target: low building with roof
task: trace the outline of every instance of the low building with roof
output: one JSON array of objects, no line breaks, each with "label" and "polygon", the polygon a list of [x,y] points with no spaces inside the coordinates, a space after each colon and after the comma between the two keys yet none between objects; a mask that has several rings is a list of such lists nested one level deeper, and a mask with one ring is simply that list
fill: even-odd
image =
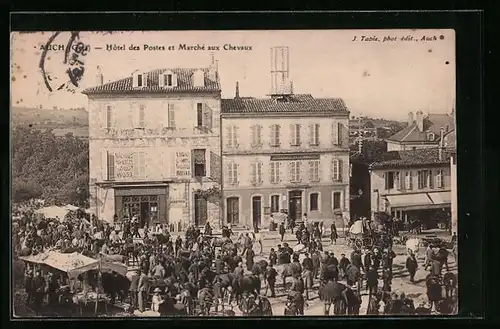
[{"label": "low building with roof", "polygon": [[[353,165],[353,174],[360,175],[364,173],[370,183],[363,186],[363,194],[368,197],[362,199],[365,204],[361,205],[359,209],[370,209],[371,214],[381,211],[388,212],[395,218],[401,219],[405,223],[416,221],[422,223],[425,229],[429,229],[444,225],[448,228],[450,223],[453,181],[451,176],[450,163],[450,157],[452,149],[440,147],[409,150],[390,151],[379,154],[371,158],[367,158],[359,155],[354,155],[350,158]],[[364,213],[360,215],[368,215]]]},{"label": "low building with roof", "polygon": [[221,92],[217,64],[212,58],[212,64],[199,68],[164,68],[145,72],[135,71],[123,79],[104,83],[102,74],[98,73],[96,85],[83,91],[89,101],[89,156],[91,207],[99,218],[112,222],[115,216],[120,220],[126,217],[138,216],[141,225],[167,224],[182,231],[188,224],[203,226],[208,221],[218,227],[220,215],[219,202],[210,202],[221,197],[210,198],[209,191],[220,190],[220,108]]},{"label": "low building with roof", "polygon": [[224,220],[236,227],[240,226],[253,227],[266,227],[269,223],[270,216],[278,217],[278,213],[288,213],[288,217],[300,222],[305,212],[311,221],[323,220],[328,226],[335,216],[338,220],[337,225],[343,225],[342,217],[349,218],[349,145],[348,136],[349,112],[343,100],[339,98],[315,98],[309,94],[292,94],[276,95],[266,99],[247,98],[241,97],[237,86],[234,99],[221,99],[222,164]]},{"label": "low building with roof", "polygon": [[454,138],[447,138],[448,135],[454,133],[455,127],[452,110],[451,115],[447,113],[443,114],[429,113],[425,117],[423,111],[417,111],[414,116],[411,111],[408,115],[408,126],[390,137],[386,139],[388,151],[406,150],[410,150],[418,148],[434,148],[439,146],[442,139],[449,140],[451,143]]}]

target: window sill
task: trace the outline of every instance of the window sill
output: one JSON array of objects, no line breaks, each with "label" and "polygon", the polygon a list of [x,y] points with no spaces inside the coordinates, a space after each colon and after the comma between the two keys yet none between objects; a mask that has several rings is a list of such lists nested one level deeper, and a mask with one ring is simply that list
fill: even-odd
[{"label": "window sill", "polygon": [[280,144],[270,144],[270,147],[276,148],[280,147]]},{"label": "window sill", "polygon": [[311,143],[313,144],[309,144],[309,146],[318,147],[319,145],[319,143]]}]

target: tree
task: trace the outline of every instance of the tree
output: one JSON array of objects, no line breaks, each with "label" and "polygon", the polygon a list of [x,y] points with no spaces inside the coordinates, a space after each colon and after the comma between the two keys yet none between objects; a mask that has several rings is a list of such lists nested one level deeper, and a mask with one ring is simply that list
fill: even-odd
[{"label": "tree", "polygon": [[375,128],[375,124],[370,120],[369,120],[365,122],[364,125],[365,128]]},{"label": "tree", "polygon": [[52,132],[26,129],[21,127],[13,131],[12,142],[13,153],[12,158],[13,202],[20,202],[35,198],[43,198],[48,205],[53,204],[63,205],[68,203],[80,206],[86,205],[88,194],[89,169],[88,162],[88,142],[79,139],[71,135],[67,135],[61,138],[56,138]]}]

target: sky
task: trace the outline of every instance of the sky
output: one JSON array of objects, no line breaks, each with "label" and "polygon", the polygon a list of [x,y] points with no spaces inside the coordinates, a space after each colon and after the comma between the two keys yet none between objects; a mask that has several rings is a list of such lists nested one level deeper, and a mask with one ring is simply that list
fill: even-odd
[{"label": "sky", "polygon": [[[456,84],[455,69],[455,35],[453,30],[319,30],[267,31],[177,31],[119,32],[79,32],[80,41],[89,46],[87,54],[79,57],[85,70],[78,87],[73,91],[56,90],[51,92],[47,89],[39,65],[44,51],[42,47],[55,32],[11,33],[11,101],[13,106],[23,107],[64,108],[87,107],[88,99],[81,92],[84,88],[96,85],[96,77],[99,67],[106,82],[128,77],[136,70],[144,71],[157,68],[209,67],[212,52],[218,62],[223,98],[232,98],[235,94],[235,82],[239,82],[240,96],[265,97],[270,92],[271,82],[270,48],[276,46],[286,46],[289,50],[289,73],[296,93],[307,93],[319,98],[343,98],[353,117],[360,115],[398,120],[405,120],[408,112],[421,110],[425,113],[450,113],[454,105]],[[45,50],[44,70],[52,79],[51,86],[69,81],[65,72],[69,65],[64,63],[65,50]],[[52,45],[66,45],[71,36],[71,32],[62,32],[53,39]],[[205,46],[204,50],[179,50],[180,44]],[[223,50],[224,45],[246,46],[248,50]],[[125,46],[125,50],[106,51],[106,45]],[[165,50],[144,50],[144,44],[155,46],[164,46]],[[377,37],[378,41],[360,40],[364,37]],[[139,46],[141,50],[129,50],[130,45]],[[219,50],[209,50],[208,46],[219,46]],[[168,50],[169,45],[174,46],[174,50]],[[421,37],[429,37],[426,42]]]}]

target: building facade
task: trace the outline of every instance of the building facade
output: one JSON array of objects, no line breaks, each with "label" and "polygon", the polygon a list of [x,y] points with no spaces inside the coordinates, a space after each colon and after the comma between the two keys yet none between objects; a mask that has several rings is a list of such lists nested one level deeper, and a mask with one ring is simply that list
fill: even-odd
[{"label": "building facade", "polygon": [[345,219],[349,214],[349,158],[348,131],[349,113],[342,99],[315,99],[310,95],[287,95],[282,97],[267,99],[253,99],[236,97],[232,99],[223,99],[221,105],[222,112],[221,118],[223,185],[223,215],[225,223],[230,223],[235,227],[267,227],[271,215],[276,217],[281,213],[288,213],[289,217],[300,221],[305,212],[310,220],[322,220],[327,224],[331,222],[336,214],[342,214]]},{"label": "building facade", "polygon": [[417,111],[414,116],[411,111],[408,115],[408,126],[387,139],[387,151],[400,151],[411,150],[419,148],[435,148],[439,146],[442,140],[446,140],[448,135],[453,133],[453,139],[455,127],[454,120],[454,110],[451,114],[430,114],[424,115],[423,111]]},{"label": "building facade", "polygon": [[435,148],[427,148],[408,151],[393,151],[385,153],[383,158],[369,165],[371,196],[370,201],[372,213],[380,211],[387,212],[406,223],[417,220],[423,224],[425,229],[435,228],[442,225],[449,229],[450,224],[453,184],[450,167],[450,155],[448,151]]},{"label": "building facade", "polygon": [[89,100],[89,153],[91,206],[99,218],[110,221],[116,216],[120,220],[126,217],[138,216],[142,225],[147,224],[164,223],[177,230],[184,229],[189,222],[202,227],[208,220],[217,226],[220,216],[220,204],[217,197],[211,199],[205,191],[216,191],[220,186],[220,86],[216,63],[212,62],[208,68],[190,69],[160,69],[147,72],[135,72],[123,79],[103,84],[102,75],[98,75],[98,85],[84,91]]}]

